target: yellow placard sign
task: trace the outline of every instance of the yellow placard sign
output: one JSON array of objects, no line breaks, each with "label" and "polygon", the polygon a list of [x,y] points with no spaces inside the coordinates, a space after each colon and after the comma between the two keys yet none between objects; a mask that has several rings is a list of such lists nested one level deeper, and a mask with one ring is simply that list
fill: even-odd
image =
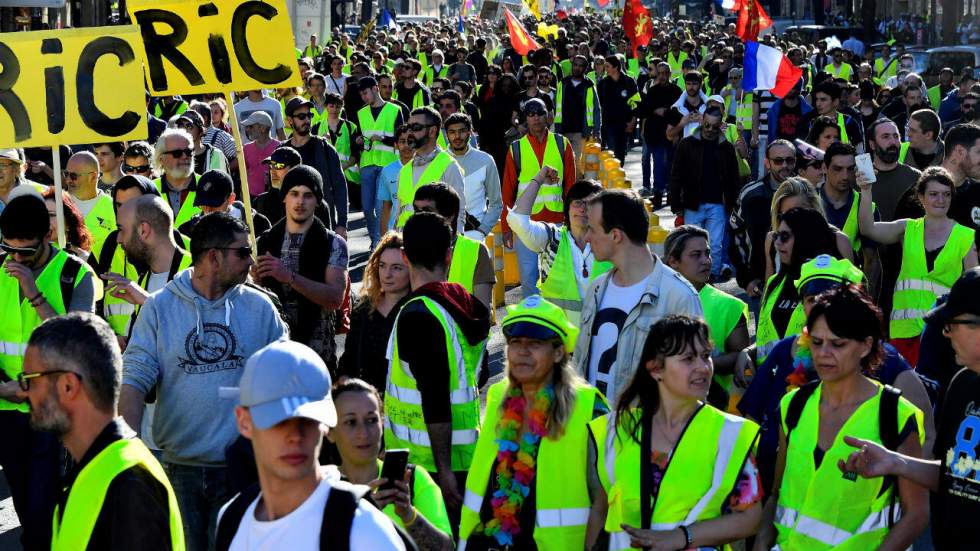
[{"label": "yellow placard sign", "polygon": [[147,138],[146,108],[141,61],[142,44],[138,27],[130,25],[99,28],[0,33],[0,148],[48,146],[142,139]]},{"label": "yellow placard sign", "polygon": [[146,72],[152,95],[195,94],[298,86],[302,84],[298,69],[291,26],[284,0],[180,0],[131,0],[127,3],[134,22],[139,26],[144,42]]}]

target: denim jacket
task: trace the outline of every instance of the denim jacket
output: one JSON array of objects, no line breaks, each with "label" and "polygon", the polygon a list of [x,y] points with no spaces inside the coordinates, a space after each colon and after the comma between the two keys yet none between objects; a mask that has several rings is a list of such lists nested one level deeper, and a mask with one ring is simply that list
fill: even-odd
[{"label": "denim jacket", "polygon": [[[703,318],[701,303],[697,291],[686,279],[654,256],[655,263],[653,271],[646,280],[646,287],[639,302],[628,315],[617,342],[617,356],[610,372],[610,384],[607,390],[607,396],[612,406],[620,393],[629,384],[638,365],[647,336],[652,325],[667,314],[686,314]],[[590,285],[584,296],[579,335],[576,344],[573,357],[578,373],[595,386],[596,381],[588,377],[593,331],[593,321],[600,306],[609,281],[619,269],[614,269],[596,278]]]}]

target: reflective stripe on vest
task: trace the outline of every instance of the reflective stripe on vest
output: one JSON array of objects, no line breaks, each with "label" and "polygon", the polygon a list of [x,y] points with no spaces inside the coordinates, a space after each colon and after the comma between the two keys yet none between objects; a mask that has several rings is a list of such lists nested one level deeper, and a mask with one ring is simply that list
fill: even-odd
[{"label": "reflective stripe on vest", "polygon": [[[548,437],[542,438],[535,462],[535,479],[536,513],[533,537],[539,551],[561,551],[584,548],[590,503],[587,479],[588,433],[587,424],[591,421],[596,400],[604,400],[594,387],[582,385],[576,388],[575,404],[562,433],[557,439]],[[480,525],[480,516],[493,464],[498,452],[497,436],[502,404],[511,383],[506,378],[488,388],[486,413],[480,436],[466,482],[460,525],[460,549]]]},{"label": "reflective stripe on vest", "polygon": [[[581,85],[587,85],[585,93],[585,127],[594,127],[594,116],[595,94],[594,86],[588,84],[584,78]],[[557,86],[556,90],[555,107],[556,111],[554,121],[555,125],[562,123],[563,117],[563,94],[564,82],[560,81]],[[571,106],[569,107],[577,110],[580,106]]]},{"label": "reflective stripe on vest", "polygon": [[[562,308],[568,318],[574,325],[578,325],[580,319],[582,307],[582,297],[586,289],[579,287],[576,271],[582,268],[574,265],[572,250],[572,237],[567,227],[563,226],[560,231],[558,250],[549,269],[543,265],[543,255],[539,255],[539,260],[542,264],[539,268],[540,277],[539,284],[539,290],[542,297]],[[589,271],[589,282],[613,268],[611,262],[595,261],[594,258]]]},{"label": "reflective stripe on vest", "polygon": [[[712,355],[716,357],[725,353],[725,343],[732,332],[742,319],[748,320],[748,305],[743,301],[706,283],[699,292],[699,297],[702,307],[704,319],[709,329],[709,336],[714,345]],[[714,378],[726,391],[730,391],[733,377],[732,375],[721,375],[716,372]]]},{"label": "reflective stripe on vest", "polygon": [[[338,134],[336,140],[331,142],[338,154],[339,159],[342,165],[348,163],[352,154],[353,123],[345,120],[341,120]],[[344,170],[344,174],[349,182],[360,182],[359,166],[355,164]],[[318,135],[327,137],[328,141],[330,139],[329,124],[325,116],[318,128]]]},{"label": "reflective stripe on vest", "polygon": [[[25,297],[21,297],[21,288],[19,282],[4,269],[0,269],[0,310],[3,314],[3,321],[0,325],[0,368],[10,380],[16,380],[23,368],[23,358],[27,343],[32,333],[43,321]],[[66,314],[68,306],[64,302],[61,292],[61,275],[69,254],[58,249],[35,280],[36,287],[57,315]],[[28,402],[16,403],[0,399],[0,411],[7,410],[30,411]],[[78,285],[84,275],[92,271],[87,263],[81,262],[82,267],[75,278],[74,287]],[[9,256],[4,262],[9,261]]]},{"label": "reflective stripe on vest", "polygon": [[[550,166],[556,170],[559,176],[560,182],[556,184],[552,183],[541,185],[532,207],[531,214],[537,214],[546,209],[555,213],[562,213],[564,209],[563,196],[563,182],[564,168],[563,155],[564,151],[559,149],[557,135],[548,131],[542,162],[539,161],[527,134],[515,144],[520,156],[518,170],[518,182],[517,199],[523,194],[528,184],[541,169],[543,164]],[[513,157],[515,145],[511,145],[511,153]]]},{"label": "reflective stripe on vest", "polygon": [[74,551],[86,549],[102,508],[108,488],[117,475],[137,465],[142,466],[164,487],[167,493],[171,547],[175,551],[181,551],[185,549],[182,523],[178,504],[172,487],[161,465],[139,439],[123,439],[113,442],[95,456],[79,473],[71,487],[60,522],[59,517],[60,505],[56,505],[54,514],[51,547],[52,551]]},{"label": "reflective stripe on vest", "polygon": [[395,103],[386,102],[379,114],[377,119],[373,118],[371,105],[366,105],[358,111],[358,125],[365,142],[364,150],[361,155],[360,164],[361,169],[367,166],[377,166],[384,167],[399,158],[393,146],[382,143],[384,138],[394,138],[397,118],[401,111]]},{"label": "reflective stripe on vest", "polygon": [[[772,321],[771,314],[777,300],[789,276],[785,275],[775,274],[767,281],[764,289],[761,309],[758,321],[756,343],[757,347],[756,356],[756,365],[760,367],[771,350],[783,337],[800,333],[806,321],[805,313],[803,308],[802,301],[794,309],[784,333],[780,336]],[[770,289],[776,277],[782,277],[778,284],[770,293]],[[788,284],[793,285],[793,281]]]},{"label": "reflective stripe on vest", "polygon": [[388,344],[389,371],[386,384],[385,415],[385,444],[388,449],[408,448],[410,462],[434,472],[436,468],[431,447],[431,442],[425,422],[415,375],[408,364],[400,360],[397,338],[400,315],[409,304],[419,301],[440,324],[443,330],[450,370],[450,396],[452,416],[451,455],[452,470],[457,472],[469,469],[477,440],[480,417],[480,400],[476,386],[477,374],[485,353],[485,340],[475,344],[469,343],[450,314],[438,303],[421,295],[408,301],[396,317]]},{"label": "reflective stripe on vest", "polygon": [[457,283],[463,286],[469,293],[473,293],[475,270],[480,249],[481,242],[463,235],[458,235],[454,247],[448,274],[446,279],[452,283]]},{"label": "reflective stripe on vest", "polygon": [[[196,196],[196,192],[192,190],[188,192],[180,206],[179,210],[174,216],[174,226],[175,228],[180,226],[198,214],[204,212],[198,207],[194,206]],[[153,180],[164,200],[170,205],[170,201],[163,186],[162,177]],[[200,176],[193,174],[191,177],[195,186]]]},{"label": "reflective stripe on vest", "polygon": [[[720,516],[723,505],[736,482],[746,458],[752,449],[759,432],[759,426],[751,421],[724,413],[705,403],[694,413],[671,454],[671,459],[661,481],[659,493],[652,511],[651,528],[667,530]],[[642,526],[640,487],[641,450],[639,444],[629,432],[631,422],[617,428],[614,413],[592,421],[590,427],[598,448],[596,462],[600,482],[606,491],[609,500],[605,528],[610,534],[610,550],[630,548],[629,537],[615,536],[624,533],[620,525]],[[633,408],[629,413],[638,423],[642,412]]]},{"label": "reflective stripe on vest", "polygon": [[933,270],[928,272],[925,251],[924,232],[925,218],[907,220],[904,234],[901,269],[896,284],[889,327],[892,338],[903,338],[918,337],[924,328],[923,316],[934,304],[937,298],[949,289],[962,272],[962,260],[968,253],[974,241],[974,230],[955,223],[949,236],[935,260]]},{"label": "reflective stripe on vest", "polygon": [[407,164],[403,165],[400,170],[396,195],[399,202],[399,213],[396,219],[396,228],[400,230],[414,212],[413,204],[415,193],[420,186],[441,181],[443,175],[448,167],[455,162],[452,156],[444,151],[440,150],[425,168],[417,181],[414,181],[414,158]]},{"label": "reflective stripe on vest", "polygon": [[737,101],[737,94],[738,90],[727,85],[721,92],[725,100],[725,116],[727,117],[731,111],[731,104],[734,99],[736,101],[735,112],[736,123],[741,123],[743,129],[750,129],[752,125],[752,119],[753,93],[749,92],[744,93],[741,101]]},{"label": "reflective stripe on vest", "polygon": [[[813,452],[817,445],[820,429],[821,384],[814,390],[801,411],[798,425],[793,429],[787,445],[785,470],[779,490],[776,518],[777,544],[783,549],[860,551],[878,548],[888,532],[888,515],[896,487],[892,486],[882,492],[884,482],[883,478],[845,477],[838,468],[838,460],[847,458],[854,449],[842,441],[844,434],[881,444],[879,412],[883,387],[879,386],[877,394],[858,406],[841,427],[830,448],[826,450],[818,467]],[[898,432],[913,418],[920,442],[924,440],[923,413],[904,398],[898,400]],[[783,396],[780,406],[783,433],[787,430],[785,421],[790,403],[798,389]]]}]

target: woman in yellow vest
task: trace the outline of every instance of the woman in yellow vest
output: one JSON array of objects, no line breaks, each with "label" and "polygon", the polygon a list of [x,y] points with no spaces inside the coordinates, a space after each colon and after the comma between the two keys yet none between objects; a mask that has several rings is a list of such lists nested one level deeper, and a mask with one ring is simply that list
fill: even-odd
[{"label": "woman in yellow vest", "polygon": [[[340,461],[338,467],[344,479],[352,483],[367,485],[373,488],[372,498],[377,506],[396,524],[405,529],[422,548],[435,550],[453,550],[452,531],[440,488],[424,467],[409,464],[404,480],[389,481],[381,477],[384,462],[379,456],[383,431],[381,399],[377,389],[361,379],[347,378],[333,385],[332,396],[337,412],[337,425],[328,432],[327,439],[336,446]],[[389,482],[394,482],[394,488],[378,489]]]},{"label": "woman in yellow vest", "polygon": [[755,347],[749,350],[757,365],[761,365],[777,342],[785,336],[801,333],[805,322],[805,316],[798,291],[793,283],[800,275],[801,267],[805,262],[824,253],[837,258],[842,258],[838,245],[836,233],[819,211],[808,208],[793,208],[779,216],[779,225],[771,237],[780,263],[776,273],[767,279],[760,304]]},{"label": "woman in yellow vest", "polygon": [[587,522],[601,492],[593,478],[588,477],[588,423],[609,411],[603,396],[577,375],[569,359],[579,329],[569,322],[559,307],[533,294],[509,310],[501,325],[508,346],[505,379],[489,387],[486,414],[468,476],[461,518],[459,550],[474,551],[501,549],[552,551],[580,550],[585,548]]},{"label": "woman in yellow vest", "polygon": [[698,291],[710,337],[715,347],[712,352],[714,369],[714,383],[708,397],[709,403],[724,411],[729,410],[729,398],[735,390],[733,386],[733,372],[739,353],[750,345],[748,329],[748,307],[745,302],[708,284],[713,259],[710,254],[708,231],[692,225],[682,225],[671,231],[664,243],[664,261],[691,283]]},{"label": "woman in yellow vest", "polygon": [[841,468],[853,449],[843,441],[844,435],[879,443],[913,457],[921,457],[924,431],[922,412],[892,388],[883,386],[869,377],[881,362],[883,336],[880,313],[869,297],[846,286],[822,294],[806,320],[813,365],[819,379],[784,396],[780,405],[781,425],[774,491],[766,503],[765,521],[756,541],[756,549],[807,550],[819,551],[830,550],[907,549],[928,522],[928,494],[925,488],[904,480],[864,479]]},{"label": "woman in yellow vest", "polygon": [[859,210],[859,225],[861,234],[881,244],[902,243],[902,262],[894,292],[892,310],[889,323],[889,333],[892,343],[913,366],[918,362],[919,338],[924,328],[923,316],[934,304],[937,298],[949,292],[952,285],[962,272],[979,264],[974,239],[974,230],[957,223],[948,216],[954,184],[949,172],[941,167],[930,167],[923,172],[916,185],[917,198],[925,212],[925,217],[917,219],[902,219],[889,222],[876,222],[873,218],[871,202],[872,185],[859,172],[858,183],[862,192]]},{"label": "woman in yellow vest", "polygon": [[615,412],[589,423],[596,448],[593,467],[603,490],[598,502],[607,505],[590,518],[588,548],[592,549],[603,528],[609,533],[609,551],[633,548],[667,550],[721,547],[756,533],[762,511],[760,485],[753,452],[759,429],[756,423],[724,413],[705,402],[713,372],[709,327],[702,321],[688,316],[668,315],[652,325],[632,381],[619,396]]}]

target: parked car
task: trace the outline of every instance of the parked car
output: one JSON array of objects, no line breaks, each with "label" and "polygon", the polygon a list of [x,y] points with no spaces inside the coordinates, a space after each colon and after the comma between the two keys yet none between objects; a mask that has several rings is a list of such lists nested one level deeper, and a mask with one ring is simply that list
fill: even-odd
[{"label": "parked car", "polygon": [[799,36],[802,42],[808,44],[813,44],[820,40],[835,36],[843,43],[853,33],[861,40],[866,43],[876,42],[880,40],[880,34],[875,31],[874,36],[869,39],[865,38],[863,28],[857,27],[847,27],[816,25],[794,25],[786,28],[784,32],[788,35],[796,32]]},{"label": "parked car", "polygon": [[980,45],[970,45],[966,46],[948,46],[932,48],[927,50],[928,58],[928,63],[922,74],[928,87],[938,83],[939,72],[945,67],[951,68],[956,75],[965,67],[972,67],[975,77],[980,77]]}]

